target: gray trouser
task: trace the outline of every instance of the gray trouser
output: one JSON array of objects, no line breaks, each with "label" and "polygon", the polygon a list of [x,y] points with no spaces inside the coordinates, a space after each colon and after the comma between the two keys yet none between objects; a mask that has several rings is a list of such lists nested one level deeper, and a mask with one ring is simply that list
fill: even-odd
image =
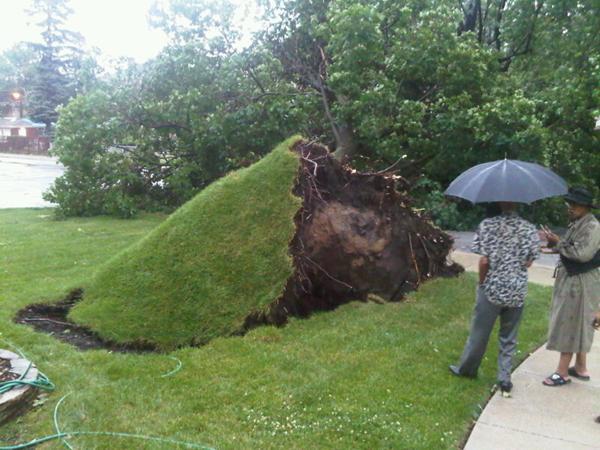
[{"label": "gray trouser", "polygon": [[478,286],[476,303],[469,336],[459,363],[458,369],[461,374],[469,376],[475,376],[481,363],[496,319],[500,316],[498,370],[497,381],[502,382],[510,382],[513,355],[516,348],[518,330],[522,315],[523,307],[503,307],[490,303],[482,288]]}]

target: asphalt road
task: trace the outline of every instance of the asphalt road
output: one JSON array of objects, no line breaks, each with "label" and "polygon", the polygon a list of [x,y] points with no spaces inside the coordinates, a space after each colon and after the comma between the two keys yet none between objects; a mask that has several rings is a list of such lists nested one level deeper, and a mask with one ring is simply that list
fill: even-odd
[{"label": "asphalt road", "polygon": [[64,168],[58,164],[55,158],[45,156],[23,155],[0,153],[0,208],[47,207],[53,205],[42,200],[42,193],[48,189],[54,180],[64,172]]}]

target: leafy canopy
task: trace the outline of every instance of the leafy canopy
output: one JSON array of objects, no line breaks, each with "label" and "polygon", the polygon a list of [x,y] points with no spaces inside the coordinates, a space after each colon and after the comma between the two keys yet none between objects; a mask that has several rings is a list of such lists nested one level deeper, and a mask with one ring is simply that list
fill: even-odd
[{"label": "leafy canopy", "polygon": [[[171,43],[153,62],[124,69],[102,88],[102,96],[110,98],[110,115],[86,118],[107,133],[101,141],[128,149],[116,154],[107,143],[90,164],[99,170],[84,172],[79,160],[90,160],[87,144],[96,133],[82,134],[77,117],[95,106],[99,93],[84,96],[65,108],[66,119],[59,122],[55,152],[67,166],[67,174],[47,194],[63,214],[118,213],[127,217],[139,209],[174,208],[229,171],[252,163],[286,136],[298,132],[328,144],[339,158],[347,159],[360,169],[379,170],[391,166],[410,181],[425,178],[441,188],[472,164],[506,157],[540,162],[549,166],[572,183],[599,189],[598,133],[594,131],[594,117],[599,114],[600,46],[597,30],[600,24],[594,0],[529,2],[524,0],[459,1],[260,0],[265,16],[263,29],[254,36],[251,46],[243,46],[243,31],[236,25],[234,8],[230,2],[174,0],[152,10],[152,21],[172,37]],[[93,196],[97,201],[81,206],[77,196]],[[444,197],[434,196],[438,211],[446,207]],[[114,176],[105,175],[111,165]],[[76,143],[69,137],[81,134]]]}]

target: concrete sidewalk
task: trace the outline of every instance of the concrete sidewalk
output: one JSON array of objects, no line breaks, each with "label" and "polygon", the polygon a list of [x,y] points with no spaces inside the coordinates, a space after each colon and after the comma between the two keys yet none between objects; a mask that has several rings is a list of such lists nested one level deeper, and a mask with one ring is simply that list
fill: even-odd
[{"label": "concrete sidewalk", "polygon": [[[512,378],[514,385],[512,398],[506,399],[496,393],[486,406],[478,420],[464,448],[466,450],[579,450],[600,449],[600,424],[594,422],[594,418],[600,415],[600,335],[597,335],[591,352],[588,356],[588,364],[592,380],[585,383],[574,379],[570,385],[554,388],[543,386],[541,381],[555,370],[558,358],[558,353],[545,350],[545,345],[537,350],[514,371]],[[529,269],[530,282],[552,286],[554,281],[552,277],[554,268],[546,265],[535,264]],[[476,271],[479,256],[455,250],[452,257],[469,271]]]}]

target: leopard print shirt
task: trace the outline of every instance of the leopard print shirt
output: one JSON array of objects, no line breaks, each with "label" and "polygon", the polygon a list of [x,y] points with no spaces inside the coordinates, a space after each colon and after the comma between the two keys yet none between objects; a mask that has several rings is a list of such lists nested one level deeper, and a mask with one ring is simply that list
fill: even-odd
[{"label": "leopard print shirt", "polygon": [[540,249],[540,240],[535,227],[515,213],[499,215],[482,221],[477,229],[472,246],[472,251],[483,256],[487,256],[489,260],[489,267],[487,275],[482,287],[489,301],[494,304],[505,307],[522,307],[527,293],[528,277],[526,263],[539,257]]}]

